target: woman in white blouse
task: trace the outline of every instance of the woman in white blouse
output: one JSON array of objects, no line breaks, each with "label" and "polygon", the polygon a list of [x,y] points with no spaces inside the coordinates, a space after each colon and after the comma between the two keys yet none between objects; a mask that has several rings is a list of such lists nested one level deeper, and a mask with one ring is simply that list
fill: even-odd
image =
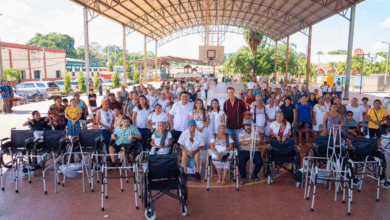
[{"label": "woman in white blouse", "polygon": [[279,141],[285,142],[288,137],[291,136],[291,124],[286,120],[285,120],[282,112],[278,112],[276,115],[276,120],[270,124],[270,132],[271,136],[276,138]]},{"label": "woman in white blouse", "polygon": [[147,100],[145,96],[141,95],[139,98],[139,102],[138,106],[134,108],[132,120],[133,120],[133,125],[137,127],[141,134],[142,138],[141,140],[143,145],[144,149],[150,149],[149,145],[147,140],[151,137],[151,133],[147,126],[147,119],[152,109],[149,105]]},{"label": "woman in white blouse", "polygon": [[313,118],[313,129],[315,133],[315,135],[319,135],[320,132],[324,129],[323,120],[323,119],[325,115],[329,110],[328,106],[326,105],[323,97],[320,97],[317,104],[314,106],[312,118]]},{"label": "woman in white blouse", "polygon": [[195,120],[197,127],[196,129],[200,132],[201,132],[205,143],[208,144],[210,139],[209,136],[208,126],[210,122],[210,119],[209,114],[206,110],[204,106],[203,101],[199,99],[197,99],[194,103],[194,107],[192,111],[189,114],[189,120]]},{"label": "woman in white blouse", "polygon": [[274,99],[270,98],[269,100],[269,104],[265,106],[266,116],[266,120],[267,120],[266,124],[265,134],[267,137],[267,142],[269,142],[270,132],[270,127],[273,121],[274,123],[276,115],[276,114],[279,110],[279,107],[275,105],[274,104]]},{"label": "woman in white blouse", "polygon": [[147,123],[146,121],[147,126],[151,131],[152,133],[157,130],[158,127],[160,122],[168,122],[168,116],[163,112],[162,111],[162,107],[160,104],[156,104],[155,108],[154,109],[155,111],[150,114],[147,119]]},{"label": "woman in white blouse", "polygon": [[225,119],[226,115],[225,114],[220,108],[219,102],[217,99],[213,99],[211,102],[210,115],[210,126],[209,126],[211,134],[217,134],[218,132],[219,125],[224,124],[225,124]]}]

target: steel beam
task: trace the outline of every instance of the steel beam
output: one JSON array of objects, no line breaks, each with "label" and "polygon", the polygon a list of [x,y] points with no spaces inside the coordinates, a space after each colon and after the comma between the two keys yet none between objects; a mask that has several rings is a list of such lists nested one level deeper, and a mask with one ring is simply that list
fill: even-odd
[{"label": "steel beam", "polygon": [[126,27],[127,26],[123,25],[123,79],[125,88],[127,88],[127,73],[126,69],[127,65],[126,60],[127,59],[126,56]]},{"label": "steel beam", "polygon": [[[144,65],[145,77],[147,80],[147,73],[146,75],[147,67],[146,61],[147,53],[147,38],[146,40],[147,36],[145,34],[144,37]],[[141,71],[141,75],[142,77],[142,73]]]},{"label": "steel beam", "polygon": [[90,68],[89,59],[89,40],[88,17],[88,10],[86,6],[84,9],[84,37],[85,55],[85,66],[86,70],[85,73],[86,81],[87,95],[89,91],[89,66]]},{"label": "steel beam", "polygon": [[306,90],[309,90],[309,80],[311,64],[311,52],[312,36],[312,25],[310,25],[309,28],[308,46],[307,62],[306,77]]},{"label": "steel beam", "polygon": [[351,8],[351,16],[349,29],[348,48],[347,61],[346,80],[345,89],[344,100],[349,100],[349,92],[350,84],[351,66],[351,62],[353,46],[354,30],[355,23],[355,19],[356,5],[352,5]]},{"label": "steel beam", "polygon": [[159,42],[155,41],[155,65],[156,77],[157,80],[158,76],[158,58],[157,60],[158,56],[157,54],[158,50],[158,46],[157,48],[158,43]]},{"label": "steel beam", "polygon": [[275,60],[274,73],[274,77],[275,81],[274,79],[274,84],[276,84],[277,67],[277,62],[278,58],[277,60],[278,56],[277,58],[278,52],[278,41],[274,41],[276,42],[275,47]]},{"label": "steel beam", "polygon": [[288,73],[289,57],[289,45],[290,47],[289,40],[289,35],[287,38],[287,42],[286,57],[286,71],[285,75],[286,73],[285,80],[285,84],[287,84]]}]

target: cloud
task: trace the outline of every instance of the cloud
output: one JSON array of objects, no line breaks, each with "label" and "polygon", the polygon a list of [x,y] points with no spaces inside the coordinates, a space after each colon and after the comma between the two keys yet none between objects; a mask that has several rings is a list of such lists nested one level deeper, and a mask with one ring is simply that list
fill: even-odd
[{"label": "cloud", "polygon": [[379,27],[384,28],[390,28],[390,15],[384,22],[379,24]]},{"label": "cloud", "polygon": [[381,41],[376,42],[374,45],[373,45],[370,47],[368,51],[372,52],[373,53],[384,51],[386,51],[388,47],[389,46],[385,44]]}]

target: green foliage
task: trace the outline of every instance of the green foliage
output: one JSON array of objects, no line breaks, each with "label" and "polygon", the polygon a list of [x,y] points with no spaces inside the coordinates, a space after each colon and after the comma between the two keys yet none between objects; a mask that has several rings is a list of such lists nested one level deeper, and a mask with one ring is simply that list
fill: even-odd
[{"label": "green foliage", "polygon": [[133,67],[131,62],[127,62],[126,65],[126,75],[128,79],[133,80],[133,76],[132,71],[133,71]]},{"label": "green foliage", "polygon": [[19,70],[15,69],[5,69],[3,72],[3,74],[4,78],[8,78],[7,77],[11,78],[10,81],[13,77],[18,83],[21,78],[21,72]]},{"label": "green foliage", "polygon": [[36,35],[28,41],[27,45],[33,46],[50,48],[57,49],[62,49],[66,50],[66,53],[67,57],[72,58],[78,58],[78,54],[75,49],[74,46],[75,41],[74,38],[69,36],[65,34],[58,34],[54,32],[46,35],[43,35],[39,33],[36,33]]},{"label": "green foliage", "polygon": [[378,55],[383,57],[386,58],[387,58],[388,52],[378,52]]},{"label": "green foliage", "polygon": [[318,50],[317,55],[321,55],[325,53],[321,51],[319,51]]},{"label": "green foliage", "polygon": [[138,71],[138,70],[137,68],[133,78],[134,84],[139,84],[139,79],[140,75]]},{"label": "green foliage", "polygon": [[95,74],[94,79],[94,88],[97,89],[99,88],[99,78],[98,74]]},{"label": "green foliage", "polygon": [[86,79],[84,76],[84,73],[81,71],[79,74],[78,84],[79,88],[79,92],[82,93],[86,93],[87,90]]},{"label": "green foliage", "polygon": [[110,59],[108,65],[108,70],[109,72],[113,72],[113,63]]},{"label": "green foliage", "polygon": [[64,79],[64,93],[66,94],[70,94],[72,91],[71,77],[69,73],[70,72],[66,72]]},{"label": "green foliage", "polygon": [[331,51],[327,53],[330,55],[347,55],[347,50],[339,50],[335,51]]},{"label": "green foliage", "polygon": [[111,80],[112,78],[112,85],[115,89],[116,88],[120,86],[119,76],[117,72],[115,72],[112,77]]}]

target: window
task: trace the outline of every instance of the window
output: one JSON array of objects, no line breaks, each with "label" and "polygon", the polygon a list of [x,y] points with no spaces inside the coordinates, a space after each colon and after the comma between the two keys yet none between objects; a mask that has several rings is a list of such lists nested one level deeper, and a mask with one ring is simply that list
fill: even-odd
[{"label": "window", "polygon": [[92,71],[91,76],[94,76],[94,73]]},{"label": "window", "polygon": [[74,77],[75,76],[75,72],[72,72],[72,76]]},{"label": "window", "polygon": [[45,85],[42,83],[36,83],[37,86],[41,88],[45,88]]},{"label": "window", "polygon": [[77,86],[78,85],[78,81],[71,81],[71,82],[73,86]]},{"label": "window", "polygon": [[19,84],[16,86],[16,89],[21,89],[25,88],[25,84],[23,83]]},{"label": "window", "polygon": [[40,71],[36,70],[34,72],[34,79],[40,79]]},{"label": "window", "polygon": [[26,74],[25,76],[26,72],[25,70],[21,70],[21,80],[24,80],[26,78]]},{"label": "window", "polygon": [[47,84],[49,88],[58,88],[58,86],[53,82],[48,82]]},{"label": "window", "polygon": [[25,86],[25,88],[35,88],[35,87],[34,83],[26,83]]},{"label": "window", "polygon": [[56,78],[61,78],[61,71],[57,70],[56,73]]},{"label": "window", "polygon": [[54,82],[58,85],[64,85],[64,81],[56,81]]}]

